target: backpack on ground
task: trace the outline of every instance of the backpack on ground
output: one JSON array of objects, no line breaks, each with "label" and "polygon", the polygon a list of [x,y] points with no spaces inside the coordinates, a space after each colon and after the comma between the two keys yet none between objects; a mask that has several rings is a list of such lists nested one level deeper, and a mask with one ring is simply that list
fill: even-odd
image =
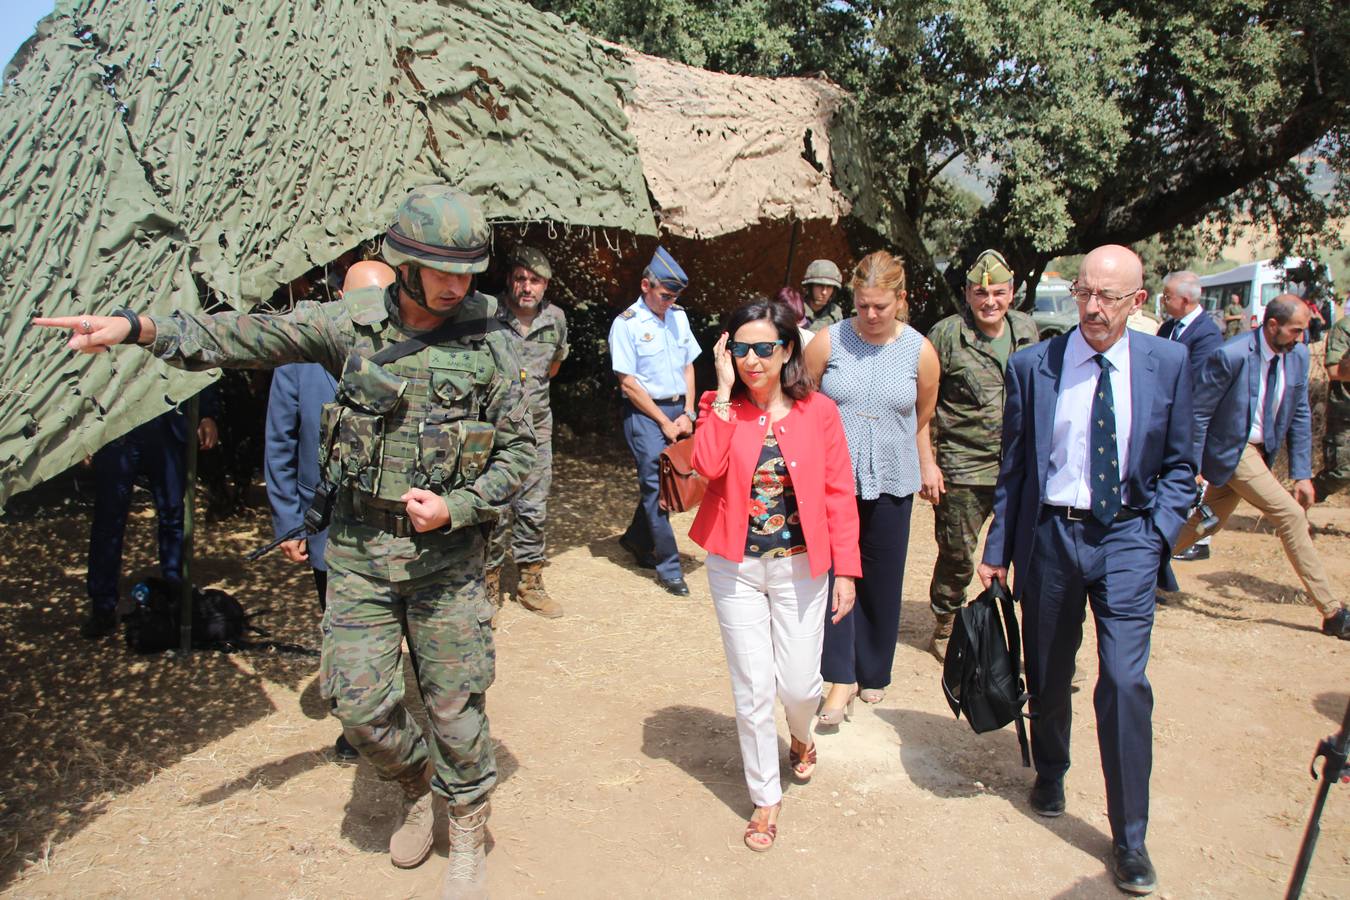
[{"label": "backpack on ground", "polygon": [[[133,589],[132,596],[136,603],[134,611],[123,619],[124,633],[128,647],[137,653],[148,654],[178,648],[180,644],[181,600],[181,584],[156,577],[143,578]],[[234,649],[244,645],[244,633],[250,631],[266,636],[266,632],[249,623],[250,616],[233,596],[219,589],[200,590],[194,587],[191,642],[195,649]]]},{"label": "backpack on ground", "polygon": [[958,718],[963,715],[976,733],[999,730],[1010,722],[1015,723],[1024,766],[1030,766],[1029,747],[1023,718],[1027,695],[1021,673],[1021,640],[1013,600],[1007,589],[997,579],[972,602],[958,611],[944,661],[942,686],[949,705]]}]

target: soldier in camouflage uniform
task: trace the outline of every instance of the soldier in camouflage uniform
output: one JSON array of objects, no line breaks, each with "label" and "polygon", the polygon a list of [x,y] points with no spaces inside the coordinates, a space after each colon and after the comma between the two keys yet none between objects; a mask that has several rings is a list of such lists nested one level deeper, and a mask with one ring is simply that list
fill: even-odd
[{"label": "soldier in camouflage uniform", "polygon": [[[345,735],[382,777],[400,783],[405,799],[389,847],[396,866],[416,866],[432,848],[433,798],[449,803],[450,863],[444,886],[447,897],[486,897],[486,868],[483,846],[488,794],[498,779],[485,710],[485,692],[494,679],[495,655],[490,624],[493,608],[482,587],[486,534],[534,462],[534,439],[521,384],[520,364],[509,337],[497,326],[495,300],[472,290],[472,275],[487,267],[490,230],[476,200],[443,185],[416,189],[403,204],[384,238],[383,257],[398,273],[394,286],[349,291],[339,303],[300,303],[288,315],[192,314],[146,317],[125,309],[115,316],[38,319],[33,324],[74,329],[70,347],[90,353],[118,343],[137,343],[171,364],[191,371],[218,367],[267,368],[300,361],[318,362],[339,378],[336,401],[324,407],[321,431],[326,479],[337,487],[327,552],[330,573],[321,665],[322,694],[333,701]],[[406,637],[432,733],[429,741],[405,707],[400,643]],[[415,352],[378,365],[371,356],[420,334],[427,341]],[[455,335],[430,334],[442,326],[459,328]]]},{"label": "soldier in camouflage uniform", "polygon": [[813,333],[817,333],[842,320],[845,315],[837,293],[842,287],[842,276],[837,265],[829,260],[820,259],[810,262],[802,281],[806,302],[805,327]]},{"label": "soldier in camouflage uniform", "polygon": [[563,311],[544,298],[553,272],[545,255],[533,247],[520,247],[514,250],[506,294],[496,313],[515,346],[525,372],[525,390],[537,444],[536,462],[509,507],[503,513],[489,543],[486,578],[488,596],[500,606],[500,574],[509,548],[520,572],[516,600],[525,608],[550,619],[563,616],[563,606],[549,596],[542,584],[542,571],[545,564],[545,519],[552,472],[550,382],[568,354],[566,318]]},{"label": "soldier in camouflage uniform", "polygon": [[1346,355],[1350,347],[1350,317],[1341,316],[1327,333],[1325,359],[1327,373],[1330,380],[1326,409],[1326,424],[1323,467],[1313,481],[1316,499],[1320,501],[1350,484],[1350,356]]},{"label": "soldier in camouflage uniform", "polygon": [[937,323],[927,336],[940,357],[941,374],[936,411],[936,457],[946,491],[935,509],[935,535],[938,552],[930,588],[930,606],[937,620],[928,648],[940,661],[944,659],[956,611],[965,603],[965,592],[974,572],[974,554],[981,529],[991,514],[994,490],[1000,465],[1005,372],[1010,354],[1039,340],[1037,328],[1029,315],[1009,309],[1013,296],[1013,274],[1000,254],[986,249],[968,273],[965,293],[966,309]]}]

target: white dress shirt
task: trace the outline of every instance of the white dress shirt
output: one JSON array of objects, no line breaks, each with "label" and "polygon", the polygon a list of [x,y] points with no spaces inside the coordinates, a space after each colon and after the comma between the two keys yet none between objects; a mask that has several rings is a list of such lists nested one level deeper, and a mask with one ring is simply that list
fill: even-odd
[{"label": "white dress shirt", "polygon": [[1258,337],[1261,359],[1261,367],[1258,376],[1258,396],[1253,408],[1252,424],[1249,434],[1249,443],[1259,445],[1264,444],[1264,415],[1266,400],[1266,381],[1271,361],[1277,358],[1281,360],[1277,367],[1275,414],[1277,415],[1284,390],[1285,368],[1282,356],[1269,347],[1264,329],[1260,328]]},{"label": "white dress shirt", "polygon": [[[1055,411],[1045,496],[1046,504],[1091,509],[1088,460],[1093,393],[1101,370],[1093,357],[1097,354],[1076,329],[1070,333],[1064,357]],[[1129,329],[1104,354],[1111,367],[1110,377],[1116,422],[1116,441],[1121,485],[1123,492],[1128,470],[1128,447],[1131,428],[1132,395],[1130,377]]]}]

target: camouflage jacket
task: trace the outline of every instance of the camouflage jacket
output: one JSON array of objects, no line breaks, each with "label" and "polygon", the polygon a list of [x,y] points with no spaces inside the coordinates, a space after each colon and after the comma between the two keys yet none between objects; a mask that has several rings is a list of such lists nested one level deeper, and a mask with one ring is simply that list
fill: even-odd
[{"label": "camouflage jacket", "polygon": [[[1347,351],[1350,351],[1350,317],[1341,316],[1327,332],[1325,355],[1326,368],[1329,372],[1338,366]],[[1333,380],[1329,382],[1328,405],[1343,417],[1350,414],[1350,382]]]},{"label": "camouflage jacket", "polygon": [[844,318],[843,308],[836,294],[818,313],[813,313],[808,304],[805,314],[806,322],[805,327],[813,333],[817,333],[840,321]]},{"label": "camouflage jacket", "polygon": [[[1001,456],[1001,437],[1004,400],[1005,369],[981,339],[967,311],[942,319],[927,335],[938,355],[941,371],[935,415],[937,462],[947,483],[976,486],[996,484]],[[1012,337],[1011,353],[1038,341],[1038,331],[1030,316],[1010,309],[1005,320]]]},{"label": "camouflage jacket", "polygon": [[[218,367],[269,368],[300,361],[318,362],[339,379],[338,401],[325,407],[325,420],[341,406],[334,438],[324,449],[329,475],[336,468],[346,473],[340,482],[328,539],[327,562],[337,568],[392,581],[410,580],[465,563],[483,539],[480,527],[494,522],[534,463],[535,443],[521,384],[521,366],[508,334],[499,330],[477,339],[463,338],[426,348],[384,368],[370,363],[369,356],[412,335],[400,326],[395,286],[386,291],[374,288],[349,292],[340,303],[301,302],[287,315],[224,313],[153,317],[157,336],[148,351],[172,365],[192,371]],[[380,504],[381,514],[401,512],[398,505],[378,496],[381,471],[395,471],[398,477],[419,482],[443,495],[450,514],[450,525],[436,531],[399,536],[375,520],[374,504]],[[465,299],[449,320],[454,322],[495,316],[496,300],[476,292]],[[408,459],[386,460],[390,438],[410,436]],[[409,380],[396,377],[398,372],[418,374],[421,391],[407,390]],[[396,384],[396,389],[376,397],[371,385]],[[472,450],[481,451],[472,463],[460,464]]]},{"label": "camouflage jacket", "polygon": [[526,330],[505,303],[501,302],[496,316],[510,329],[504,333],[512,340],[525,372],[524,392],[532,415],[536,440],[541,443],[551,440],[553,422],[550,404],[550,369],[556,363],[560,363],[568,356],[569,350],[566,317],[562,310],[551,303],[546,303]]}]

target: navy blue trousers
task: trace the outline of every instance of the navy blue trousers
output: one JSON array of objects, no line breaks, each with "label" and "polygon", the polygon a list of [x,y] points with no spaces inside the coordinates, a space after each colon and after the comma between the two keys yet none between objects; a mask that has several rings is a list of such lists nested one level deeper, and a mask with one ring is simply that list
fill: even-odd
[{"label": "navy blue trousers", "polygon": [[1062,779],[1070,764],[1071,684],[1088,604],[1095,619],[1098,650],[1098,678],[1094,695],[1100,757],[1106,785],[1108,815],[1115,845],[1129,850],[1143,847],[1147,825],[1151,768],[1153,694],[1146,673],[1155,609],[1155,588],[1165,542],[1146,516],[1105,526],[1093,520],[1070,521],[1042,509],[1027,573],[1017,573],[1023,617],[1024,650],[1030,700],[1032,751],[1038,775]]},{"label": "navy blue trousers", "polygon": [[[639,491],[639,500],[631,521],[624,535],[625,539],[642,551],[651,551],[658,575],[669,582],[682,576],[675,537],[667,513],[659,508],[659,456],[667,445],[665,437],[656,421],[637,410],[631,403],[623,402],[623,434],[636,462]],[[684,413],[683,403],[657,403],[664,415],[673,420]]]},{"label": "navy blue trousers", "polygon": [[97,482],[88,561],[87,588],[94,610],[111,613],[117,606],[125,530],[134,483],[138,474],[146,474],[157,512],[158,543],[161,575],[168,580],[181,580],[184,517],[185,465],[181,417],[171,412],[140,426],[124,437],[102,448],[94,454],[92,462]]},{"label": "navy blue trousers", "polygon": [[902,497],[883,494],[875,500],[858,500],[862,577],[856,581],[856,601],[853,611],[837,624],[831,622],[832,614],[827,606],[821,668],[822,678],[829,683],[850,684],[856,682],[860,688],[883,689],[890,684],[899,626],[904,569],[907,554],[913,495]]}]

